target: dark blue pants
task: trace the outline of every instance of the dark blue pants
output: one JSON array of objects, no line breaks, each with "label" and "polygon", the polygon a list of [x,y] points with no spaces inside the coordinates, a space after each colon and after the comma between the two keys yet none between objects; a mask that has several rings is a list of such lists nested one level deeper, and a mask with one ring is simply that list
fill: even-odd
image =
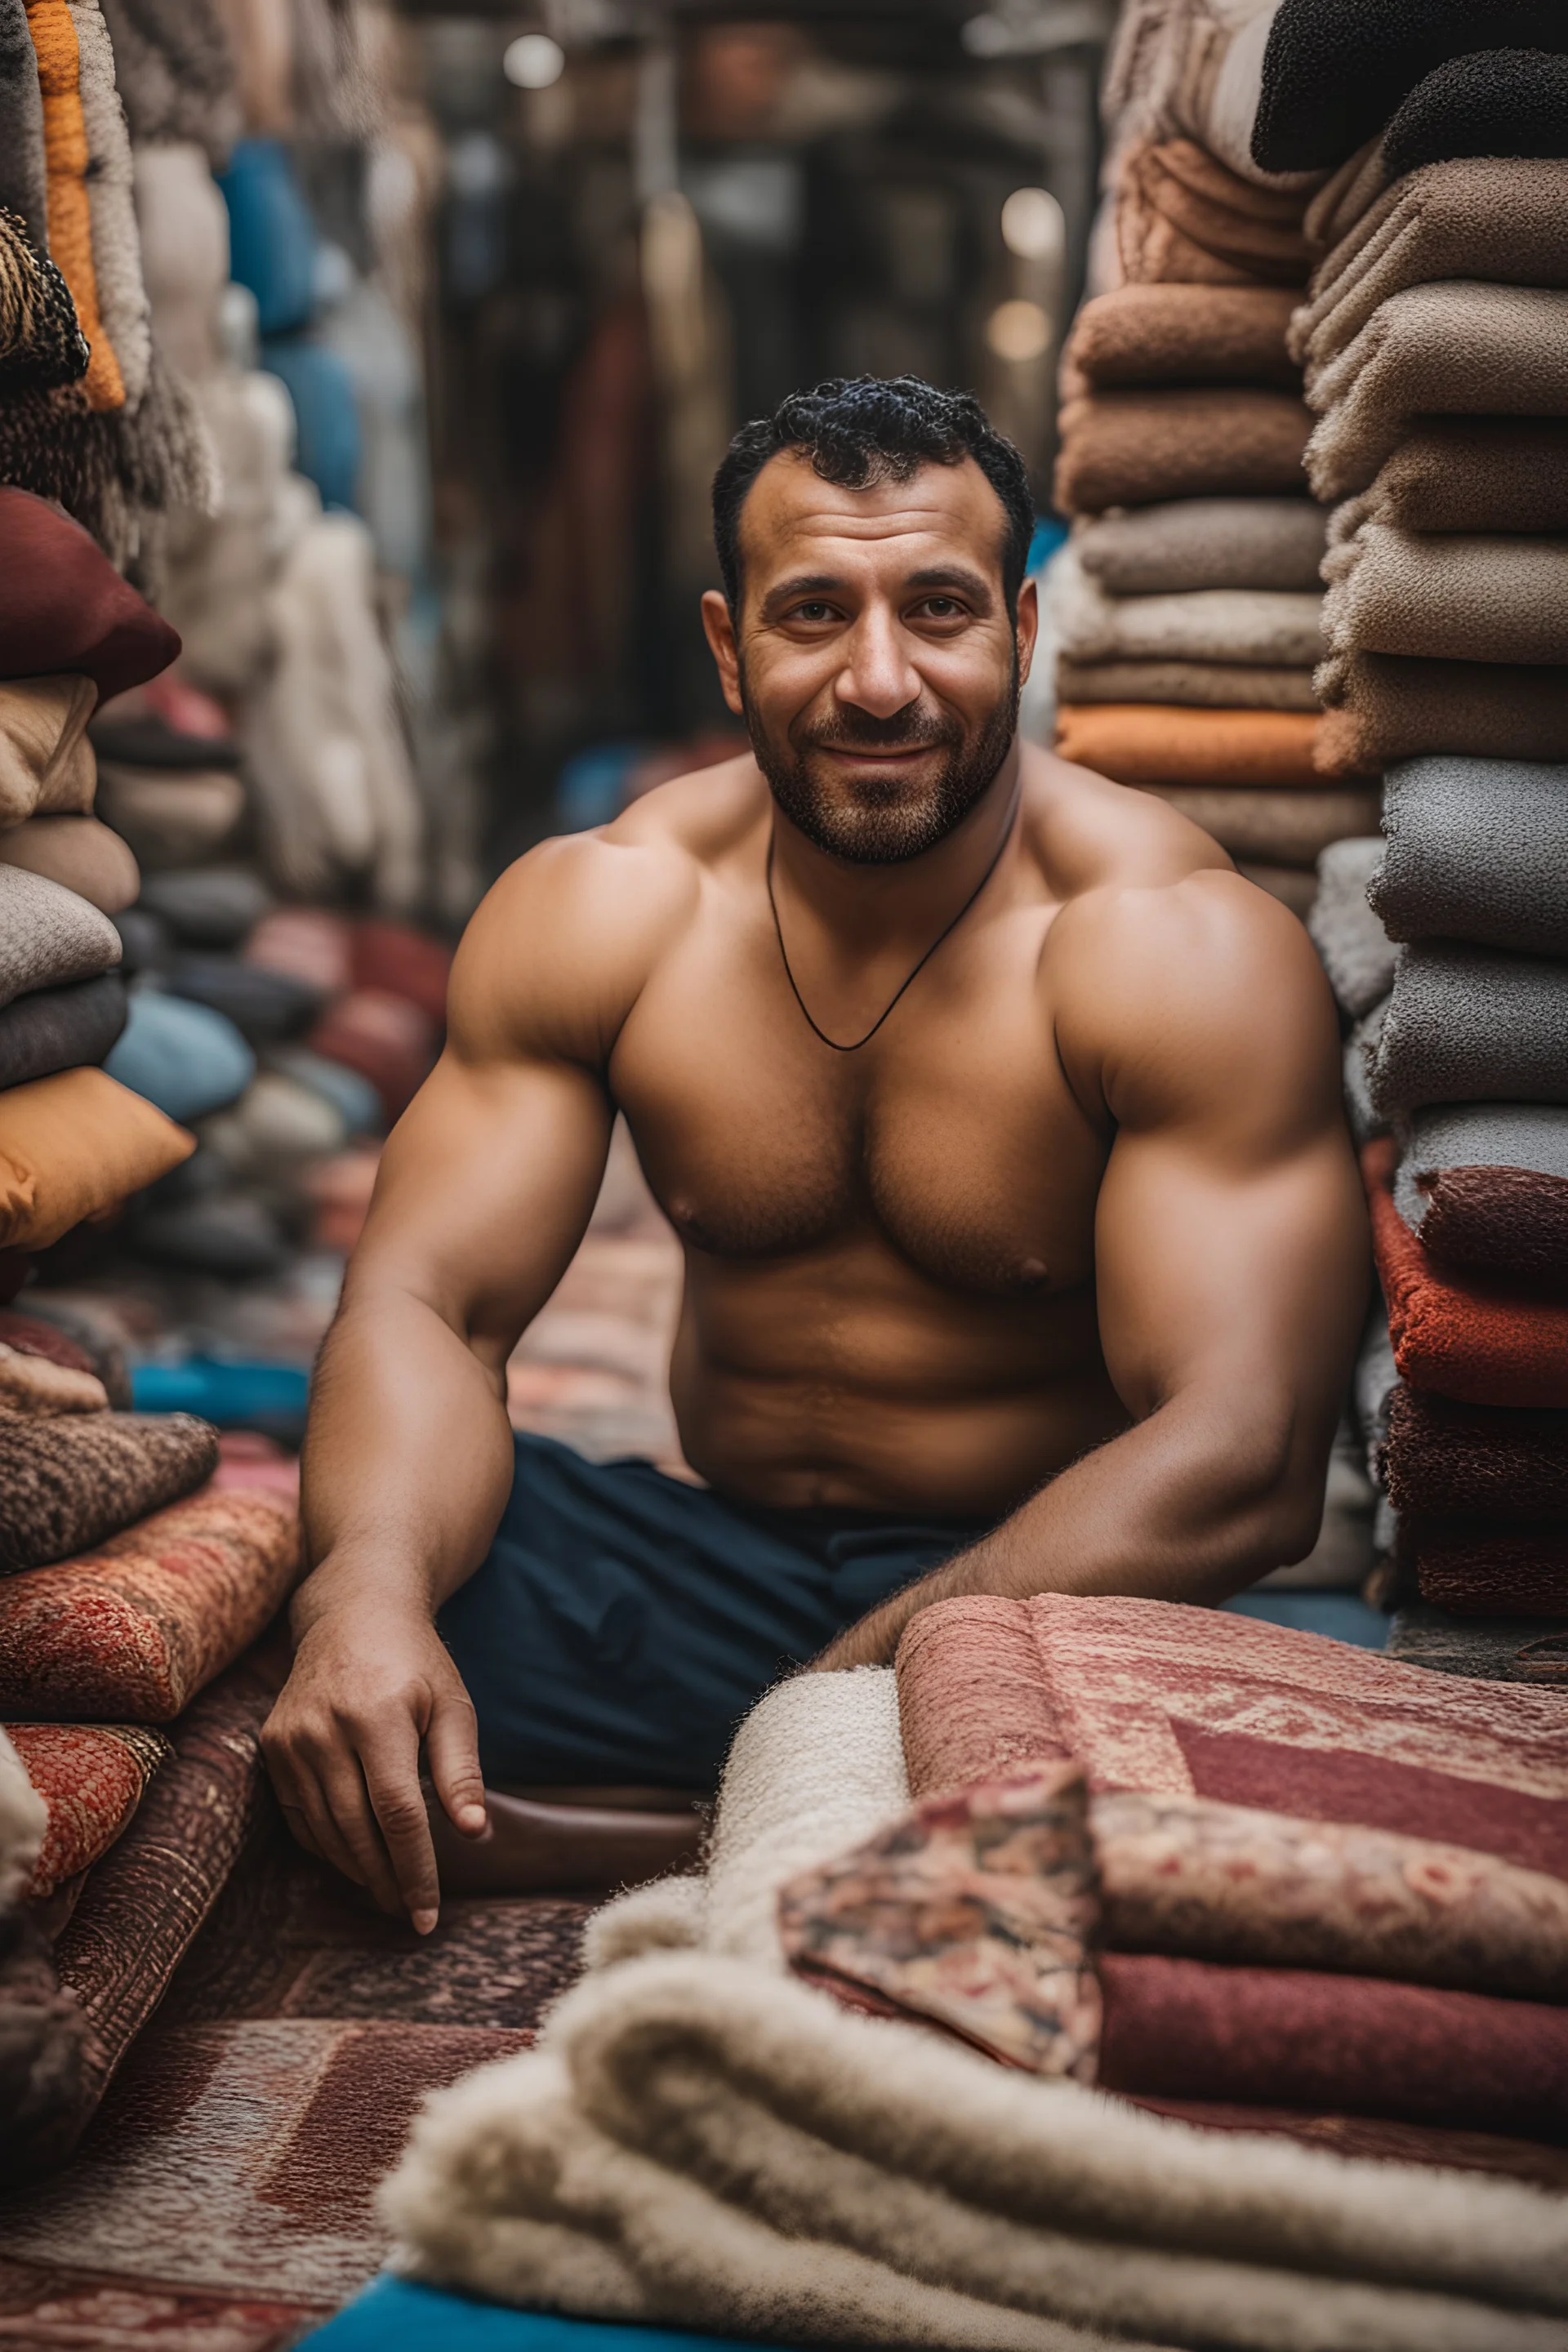
[{"label": "dark blue pants", "polygon": [[513,1488],[489,1555],[437,1621],[478,1710],[481,1763],[487,1778],[501,1784],[647,1784],[698,1790],[712,1789],[736,1724],[763,1691],[791,1667],[809,1659],[868,1610],[984,1532],[974,1523],[907,1520],[864,1513],[771,1510],[733,1503],[634,1458],[596,1465],[549,1438],[518,1435]]}]

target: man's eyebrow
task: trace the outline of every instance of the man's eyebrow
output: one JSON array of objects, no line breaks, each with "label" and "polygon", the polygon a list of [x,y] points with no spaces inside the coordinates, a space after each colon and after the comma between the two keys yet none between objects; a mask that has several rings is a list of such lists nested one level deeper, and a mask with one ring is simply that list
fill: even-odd
[{"label": "man's eyebrow", "polygon": [[764,614],[772,614],[797,598],[831,593],[841,589],[844,583],[840,575],[818,573],[796,575],[775,584],[763,597],[762,608]]},{"label": "man's eyebrow", "polygon": [[992,589],[983,576],[961,565],[942,565],[923,569],[908,575],[905,586],[928,590],[957,589],[979,605],[988,608],[993,600]]}]

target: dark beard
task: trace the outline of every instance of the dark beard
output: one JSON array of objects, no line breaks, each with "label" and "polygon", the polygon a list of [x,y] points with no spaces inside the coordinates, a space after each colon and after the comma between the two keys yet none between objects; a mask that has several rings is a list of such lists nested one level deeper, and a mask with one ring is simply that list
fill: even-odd
[{"label": "dark beard", "polygon": [[[1007,688],[967,745],[959,721],[913,707],[885,720],[850,709],[791,736],[784,745],[773,743],[761,726],[746,688],[744,667],[740,675],[742,707],[755,757],[779,808],[816,848],[847,864],[882,866],[908,862],[935,846],[961,825],[993,783],[1016,733],[1020,691],[1016,656]],[[933,784],[911,799],[902,780],[882,784],[871,777],[857,781],[852,797],[837,803],[825,797],[811,775],[811,751],[830,745],[836,749],[873,751],[917,746],[948,746],[950,755]]]}]

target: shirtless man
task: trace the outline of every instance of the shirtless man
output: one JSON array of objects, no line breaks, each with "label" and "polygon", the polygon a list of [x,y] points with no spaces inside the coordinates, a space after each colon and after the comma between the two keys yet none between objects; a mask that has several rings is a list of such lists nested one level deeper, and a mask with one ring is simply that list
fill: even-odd
[{"label": "shirtless man", "polygon": [[[1020,462],[971,400],[906,380],[825,385],[738,435],[714,487],[724,593],[704,598],[705,626],[731,709],[746,719],[753,752],[655,791],[606,827],[543,844],[506,872],[473,919],[454,967],[447,1052],[392,1138],[320,1370],[305,1458],[309,1579],[295,1599],[296,1664],[264,1737],[275,1784],[300,1840],[427,1930],[439,1898],[419,1759],[458,1831],[480,1833],[492,1783],[710,1787],[736,1719],[782,1671],[886,1661],[914,1612],[952,1594],[1123,1593],[1211,1604],[1311,1548],[1366,1282],[1363,1207],[1341,1110],[1336,1021],[1313,951],[1297,922],[1166,804],[1018,743],[1016,713],[1037,636],[1029,494]],[[591,1214],[618,1109],[686,1255],[671,1384],[684,1452],[702,1486],[510,1433],[504,1406],[507,1357],[568,1265]]]}]

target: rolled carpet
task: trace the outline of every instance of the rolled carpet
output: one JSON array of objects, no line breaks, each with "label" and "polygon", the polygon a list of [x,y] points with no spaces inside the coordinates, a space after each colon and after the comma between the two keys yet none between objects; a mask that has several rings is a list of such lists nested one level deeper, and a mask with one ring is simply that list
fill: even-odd
[{"label": "rolled carpet", "polygon": [[1259,286],[1220,286],[1170,283],[1130,283],[1089,299],[1078,312],[1065,347],[1062,364],[1076,390],[1153,384],[1233,383],[1298,388],[1300,372],[1285,346],[1294,298],[1289,290]]},{"label": "rolled carpet", "polygon": [[1368,835],[1336,840],[1319,857],[1317,896],[1308,927],[1330,980],[1337,1003],[1352,1019],[1361,1017],[1389,994],[1394,977],[1395,948],[1367,900],[1367,884],[1384,856],[1382,837]]},{"label": "rolled carpet", "polygon": [[1194,140],[1179,138],[1131,147],[1121,157],[1116,194],[1116,237],[1125,278],[1131,282],[1176,281],[1221,285],[1300,287],[1307,278],[1310,257],[1301,226],[1306,197],[1297,191],[1265,187],[1232,173]]},{"label": "rolled carpet", "polygon": [[128,1012],[125,983],[117,971],[105,971],[95,978],[28,993],[0,1010],[0,1089],[79,1066],[100,1065],[124,1027]]},{"label": "rolled carpet", "polygon": [[1114,511],[1078,522],[1071,541],[1081,568],[1108,593],[1125,595],[1213,589],[1239,589],[1315,592],[1326,543],[1324,512],[1309,499],[1289,497],[1193,499]]},{"label": "rolled carpet", "polygon": [[164,1416],[101,1412],[44,1420],[0,1409],[0,1463],[7,1507],[0,1530],[0,1572],[37,1569],[111,1537],[205,1482],[217,1465],[217,1434],[209,1425],[183,1414]]},{"label": "rolled carpet", "polygon": [[154,1512],[98,1547],[0,1583],[0,1708],[60,1717],[151,1723],[169,1722],[258,1635],[281,1606],[300,1570],[298,1511],[276,1496],[252,1489],[220,1490],[208,1486],[187,1499]]},{"label": "rolled carpet", "polygon": [[1413,1575],[1424,1601],[1458,1615],[1493,1619],[1511,1617],[1568,1618],[1568,1534],[1560,1524],[1499,1528],[1492,1520],[1466,1521],[1445,1517],[1430,1520],[1401,1521],[1398,1557],[1406,1575]]},{"label": "rolled carpet", "polygon": [[132,906],[142,887],[140,872],[132,848],[117,833],[92,816],[47,815],[28,820],[11,829],[0,831],[0,869],[29,870],[70,890],[110,917]]},{"label": "rolled carpet", "polygon": [[1479,416],[1423,419],[1383,464],[1368,489],[1334,510],[1328,527],[1331,545],[1350,537],[1368,520],[1415,532],[1568,533],[1568,419]]},{"label": "rolled carpet", "polygon": [[195,1138],[100,1070],[80,1067],[0,1092],[0,1248],[41,1251],[85,1219],[101,1216],[185,1160],[195,1149]]},{"label": "rolled carpet", "polygon": [[1527,1297],[1479,1276],[1441,1265],[1411,1232],[1395,1207],[1391,1189],[1396,1148],[1389,1138],[1379,1138],[1363,1147],[1362,1164],[1372,1218],[1374,1255],[1388,1308],[1391,1341],[1399,1373],[1407,1382],[1460,1402],[1479,1405],[1560,1409],[1568,1406],[1568,1301]]},{"label": "rolled carpet", "polygon": [[153,989],[140,988],[131,996],[127,1026],[108,1058],[109,1076],[174,1118],[183,1121],[205,1118],[239,1098],[257,1074],[254,1051],[230,1019],[211,1006]]},{"label": "rolled carpet", "polygon": [[1389,1118],[1426,1105],[1468,1102],[1568,1103],[1568,963],[1454,944],[1423,941],[1400,950],[1390,1006],[1368,1065],[1369,1093],[1375,1110]]},{"label": "rolled carpet", "polygon": [[0,825],[12,825],[44,813],[89,814],[97,778],[95,757],[86,734],[87,721],[96,701],[96,689],[88,677],[68,675],[0,681]]},{"label": "rolled carpet", "polygon": [[1568,1108],[1489,1103],[1422,1108],[1409,1122],[1394,1185],[1394,1205],[1434,1258],[1483,1275],[1500,1275],[1557,1289],[1568,1286]]},{"label": "rolled carpet", "polygon": [[1241,709],[1316,713],[1318,709],[1311,668],[1253,666],[1237,662],[1131,661],[1081,662],[1059,655],[1056,673],[1058,700],[1073,704],[1110,702],[1180,704],[1205,709]]},{"label": "rolled carpet", "polygon": [[0,864],[0,1008],[28,992],[96,977],[121,961],[119,932],[105,915],[73,892],[26,869]]},{"label": "rolled carpet", "polygon": [[1317,659],[1321,650],[1321,599],[1317,594],[1215,590],[1164,596],[1110,597],[1081,566],[1070,543],[1051,563],[1046,584],[1047,607],[1059,651],[1075,661],[1204,661],[1276,667],[1303,665]]},{"label": "rolled carpet", "polygon": [[1448,939],[1528,953],[1568,957],[1568,902],[1561,883],[1568,869],[1568,765],[1433,756],[1393,764],[1385,778],[1383,824],[1387,849],[1369,886],[1369,901],[1392,939],[1404,940]]},{"label": "rolled carpet", "polygon": [[1568,1412],[1493,1408],[1467,1404],[1401,1384],[1391,1396],[1384,1465],[1389,1498],[1401,1515],[1456,1517],[1512,1523],[1548,1522],[1568,1528]]},{"label": "rolled carpet", "polygon": [[1289,790],[1193,786],[1150,782],[1139,788],[1157,795],[1211,835],[1230,855],[1293,867],[1314,867],[1320,855],[1330,843],[1348,835],[1362,835],[1377,818],[1378,794],[1374,787],[1357,791]]},{"label": "rolled carpet", "polygon": [[152,1778],[171,1753],[168,1741],[157,1731],[137,1726],[10,1722],[5,1729],[47,1811],[47,1823],[28,1892],[35,1898],[47,1897],[56,1888],[100,1859],[127,1828]]},{"label": "rolled carpet", "polygon": [[1313,684],[1326,709],[1313,751],[1318,767],[1328,775],[1367,772],[1400,760],[1437,752],[1534,761],[1568,761],[1568,667],[1536,667],[1468,661],[1442,661],[1358,652],[1349,657],[1334,656],[1315,671]]},{"label": "rolled carpet", "polygon": [[1436,659],[1531,665],[1568,663],[1568,537],[1414,534],[1368,520],[1352,537],[1331,547],[1324,560],[1323,630],[1331,651],[1343,655],[1369,652]]},{"label": "rolled carpet", "polygon": [[1061,446],[1055,474],[1055,503],[1065,514],[1096,512],[1110,507],[1207,496],[1269,496],[1304,489],[1301,467],[1312,427],[1310,413],[1298,397],[1283,392],[1234,388],[1102,392],[1068,401],[1060,412]]},{"label": "rolled carpet", "polygon": [[1411,286],[1386,299],[1342,352],[1308,381],[1307,402],[1319,417],[1305,451],[1305,466],[1314,496],[1327,503],[1363,491],[1410,430],[1414,420],[1436,414],[1568,415],[1568,291],[1455,281]]},{"label": "rolled carpet", "polygon": [[1311,787],[1320,782],[1310,756],[1317,721],[1305,714],[1281,711],[1205,710],[1173,705],[1058,704],[1056,748],[1058,755],[1128,784]]}]

